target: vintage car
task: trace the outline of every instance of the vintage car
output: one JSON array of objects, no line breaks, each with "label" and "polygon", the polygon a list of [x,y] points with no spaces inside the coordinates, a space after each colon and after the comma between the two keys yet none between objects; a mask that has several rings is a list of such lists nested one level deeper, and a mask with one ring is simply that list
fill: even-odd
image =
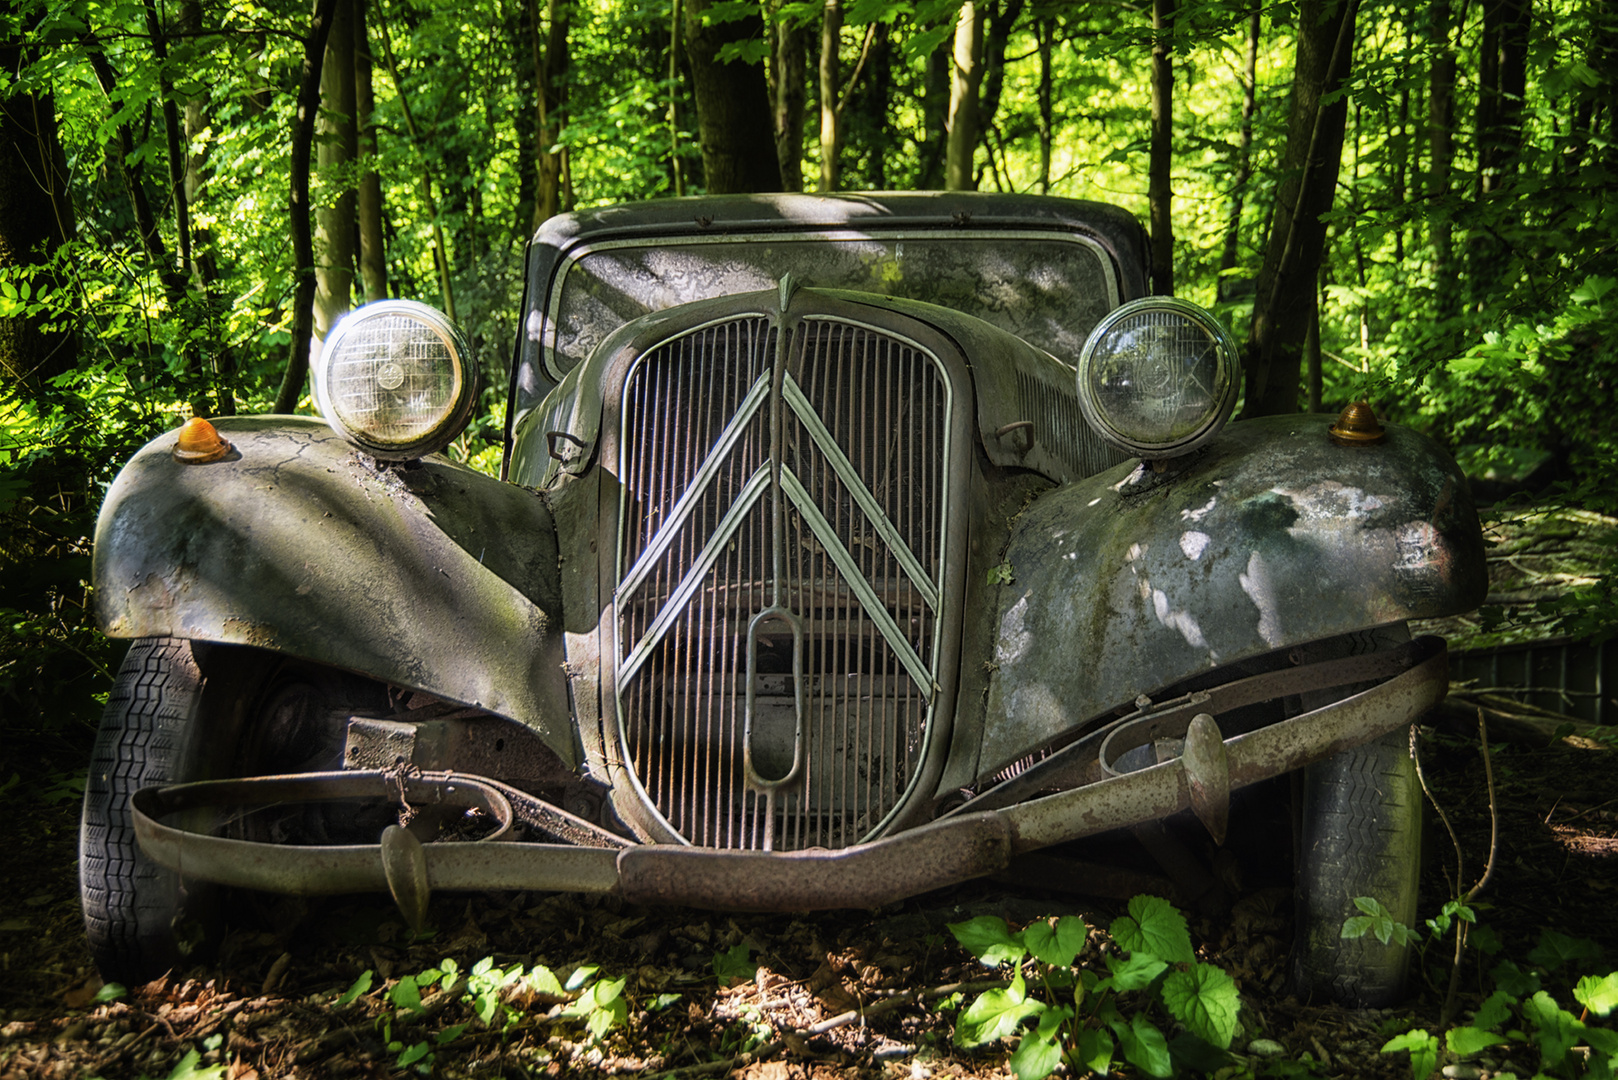
[{"label": "vintage car", "polygon": [[96,534],[95,592],[106,633],[134,640],[113,691],[89,775],[82,833],[83,902],[90,940],[106,977],[139,980],[200,954],[216,931],[222,888],[305,894],[387,890],[416,924],[433,890],[567,890],[647,903],[762,911],[873,907],[989,874],[1046,882],[1053,845],[1131,828],[1191,896],[1245,810],[1237,791],[1278,778],[1295,810],[1261,857],[1296,869],[1296,985],[1304,993],[1375,1003],[1399,993],[1402,950],[1338,938],[1355,896],[1373,896],[1413,923],[1421,817],[1410,757],[1411,724],[1446,692],[1444,643],[1408,633],[1406,622],[1473,609],[1486,591],[1482,542],[1464,477],[1435,444],[1356,405],[1339,416],[1287,415],[1229,423],[1240,385],[1235,346],[1213,315],[1179,299],[1147,296],[1143,229],[1117,207],[1048,197],[920,194],[703,197],[571,213],[546,223],[531,241],[498,481],[442,456],[471,414],[477,365],[449,320],[416,302],[382,301],[353,311],[327,339],[312,376],[322,419],[278,415],[196,421],[140,450],[111,487]]}]

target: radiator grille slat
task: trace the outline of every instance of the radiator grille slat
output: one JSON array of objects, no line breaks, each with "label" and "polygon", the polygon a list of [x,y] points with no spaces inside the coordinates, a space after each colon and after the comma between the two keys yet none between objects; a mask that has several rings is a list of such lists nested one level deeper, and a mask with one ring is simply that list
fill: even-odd
[{"label": "radiator grille slat", "polygon": [[[844,847],[867,836],[899,804],[921,764],[937,681],[936,638],[943,579],[951,394],[941,362],[918,346],[880,331],[831,319],[805,319],[781,353],[768,320],[753,317],[683,335],[650,350],[633,368],[623,397],[619,615],[619,727],[628,763],[656,811],[678,835],[698,845],[749,848]],[[752,739],[744,737],[750,637],[756,665]]]}]

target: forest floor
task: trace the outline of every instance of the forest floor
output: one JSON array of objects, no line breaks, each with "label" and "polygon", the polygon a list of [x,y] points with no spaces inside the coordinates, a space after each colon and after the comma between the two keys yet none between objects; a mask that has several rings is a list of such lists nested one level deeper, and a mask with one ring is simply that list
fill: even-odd
[{"label": "forest floor", "polygon": [[[105,1002],[84,940],[77,886],[77,805],[53,779],[83,768],[88,743],[61,735],[8,750],[8,766],[30,779],[0,793],[9,855],[0,861],[0,1080],[27,1077],[229,1078],[662,1074],[769,1079],[1009,1077],[1007,1041],[967,1051],[951,1040],[961,1000],[948,987],[994,977],[955,942],[946,925],[989,912],[1020,926],[1050,915],[1081,913],[1092,928],[1092,945],[1125,904],[1045,891],[1030,882],[978,881],[871,912],[731,916],[559,895],[436,895],[429,938],[414,941],[385,897],[284,903],[261,911],[257,928],[233,930],[213,965],[170,975]],[[1576,737],[1535,739],[1519,733],[1492,753],[1498,843],[1488,884],[1477,899],[1478,917],[1506,956],[1524,966],[1544,930],[1595,941],[1606,953],[1581,969],[1602,974],[1618,966],[1618,756],[1604,743]],[[1248,858],[1228,909],[1188,915],[1199,957],[1230,972],[1241,992],[1241,1028],[1220,1076],[1410,1077],[1409,1056],[1380,1051],[1389,1038],[1413,1027],[1439,1032],[1452,938],[1420,955],[1409,1001],[1389,1010],[1353,1010],[1297,1000],[1286,988],[1292,904],[1273,872],[1284,860],[1285,840]],[[1431,814],[1422,891],[1427,909],[1476,882],[1490,856],[1491,800],[1474,722],[1454,708],[1423,741],[1423,774],[1456,839]],[[486,1026],[476,1015],[477,997],[449,989],[487,957],[501,967],[545,965],[565,983],[573,975],[624,981],[627,1016],[596,1041],[585,1027],[591,1015],[606,1019],[611,1003],[566,1005],[569,993],[507,992],[511,1026]],[[1534,1075],[1539,1054],[1520,1045],[1451,1065],[1451,1076]],[[1489,992],[1494,958],[1470,950],[1459,975],[1462,1016]],[[449,966],[458,969],[408,1008],[400,980]],[[1546,986],[1568,1007],[1574,974],[1547,971]],[[368,971],[372,981],[350,1002],[339,1001]],[[418,1046],[425,1056],[401,1068],[400,1055]]]}]

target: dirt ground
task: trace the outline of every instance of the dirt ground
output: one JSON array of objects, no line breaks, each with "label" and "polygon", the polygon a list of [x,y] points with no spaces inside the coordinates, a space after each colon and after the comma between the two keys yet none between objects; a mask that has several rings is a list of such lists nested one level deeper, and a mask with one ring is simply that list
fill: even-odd
[{"label": "dirt ground", "polygon": [[[432,938],[414,943],[384,897],[270,905],[232,932],[215,963],[135,988],[114,1003],[94,1003],[99,984],[84,944],[76,878],[77,805],[67,800],[44,806],[37,781],[4,794],[9,853],[0,863],[0,1077],[250,1077],[519,1076],[623,1072],[770,1078],[1008,1076],[1009,1042],[966,1051],[951,1042],[955,1003],[935,989],[992,976],[956,945],[945,924],[989,912],[1018,923],[1071,911],[1104,928],[1123,903],[1041,890],[1030,883],[977,882],[874,912],[736,917],[538,894],[434,897]],[[1618,967],[1618,791],[1612,750],[1560,741],[1547,745],[1503,745],[1494,754],[1500,840],[1489,884],[1479,898],[1480,920],[1520,964],[1544,928],[1600,942],[1607,955],[1587,970]],[[1411,1001],[1398,1009],[1357,1011],[1300,1002],[1285,991],[1291,902],[1270,866],[1248,866],[1228,912],[1189,917],[1200,954],[1233,974],[1242,995],[1241,1028],[1223,1076],[1409,1077],[1408,1057],[1378,1052],[1389,1036],[1414,1024],[1436,1031],[1450,960],[1447,943],[1424,956]],[[583,964],[624,979],[630,1019],[593,1045],[581,1022],[544,995],[511,1002],[520,1020],[502,1034],[484,1027],[455,995],[428,993],[414,1032],[391,1029],[386,993],[393,980],[438,966],[448,956],[465,972],[486,956],[502,966],[544,964],[563,977]],[[1460,843],[1466,887],[1482,873],[1489,852],[1490,802],[1475,733],[1461,715],[1424,740],[1424,773]],[[1431,814],[1423,908],[1453,896],[1456,854],[1443,822]],[[68,741],[29,749],[9,767],[36,778],[81,768],[85,749]],[[429,1031],[448,1036],[429,1058],[401,1070],[386,1041],[420,1039]],[[741,945],[759,967],[755,977],[720,986],[713,962]],[[1457,1076],[1486,1077],[1507,1068],[1532,1076],[1535,1061],[1475,1058]],[[1487,982],[1476,962],[1462,969],[1460,1004],[1475,1007]],[[333,1002],[368,969],[374,986],[345,1006]]]}]

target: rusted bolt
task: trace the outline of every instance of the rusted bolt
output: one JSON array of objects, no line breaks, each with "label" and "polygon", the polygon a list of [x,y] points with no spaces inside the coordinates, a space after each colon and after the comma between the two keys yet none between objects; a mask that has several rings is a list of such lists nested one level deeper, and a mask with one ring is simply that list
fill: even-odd
[{"label": "rusted bolt", "polygon": [[1329,437],[1333,443],[1346,446],[1363,446],[1381,443],[1385,438],[1385,433],[1369,403],[1357,400],[1343,409],[1336,422],[1328,430]]}]

